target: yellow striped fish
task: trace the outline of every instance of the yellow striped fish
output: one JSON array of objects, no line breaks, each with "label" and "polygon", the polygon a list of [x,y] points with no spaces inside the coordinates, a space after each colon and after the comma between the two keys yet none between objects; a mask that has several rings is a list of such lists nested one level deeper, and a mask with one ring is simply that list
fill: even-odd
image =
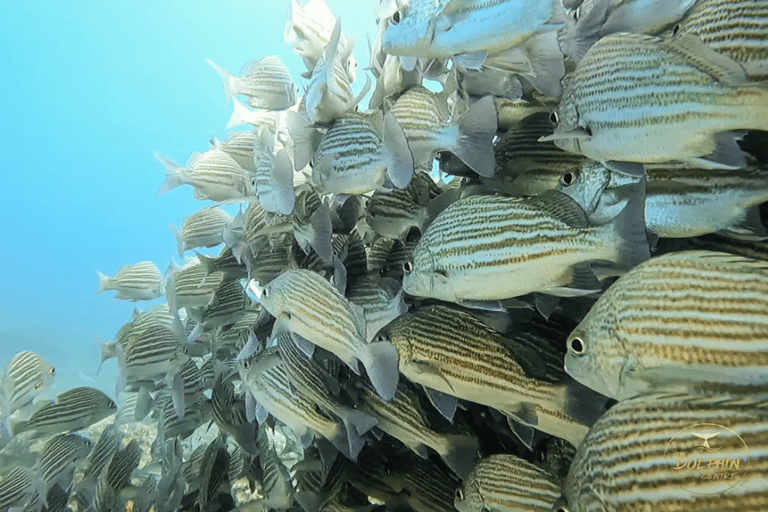
[{"label": "yellow striped fish", "polygon": [[243,94],[249,96],[249,105],[254,108],[270,110],[283,110],[293,106],[296,101],[296,89],[288,68],[277,55],[268,55],[248,63],[241,70],[242,77],[235,76],[208,59],[204,60],[217,71],[223,83],[225,95],[225,101],[229,101],[237,94]]},{"label": "yellow striped fish", "polygon": [[[583,400],[580,394],[586,390],[559,374],[549,371],[536,350],[514,340],[503,337],[469,314],[446,306],[426,306],[398,318],[379,332],[375,341],[389,341],[397,348],[399,369],[406,378],[431,390],[498,409],[522,424],[563,438],[577,445],[590,427],[571,414]],[[579,411],[588,417],[589,411]]]},{"label": "yellow striped fish", "polygon": [[647,258],[649,254],[642,214],[643,199],[639,192],[613,221],[599,226],[590,225],[583,209],[572,199],[561,192],[549,191],[533,198],[511,198],[496,196],[472,196],[453,203],[434,219],[416,246],[412,261],[404,264],[403,290],[409,294],[455,302],[506,299],[537,291],[566,296],[588,293],[599,289],[590,263],[600,260],[619,274]]},{"label": "yellow striped fish", "polygon": [[563,97],[553,116],[556,126],[555,133],[539,140],[553,140],[561,148],[603,162],[611,162],[615,168],[634,174],[642,174],[636,163],[661,163],[680,160],[708,167],[744,168],[747,160],[735,141],[742,135],[738,130],[765,130],[768,126],[768,88],[748,83],[746,73],[741,65],[710,48],[694,35],[687,35],[666,39],[643,35],[622,33],[603,38],[592,47],[568,79]]},{"label": "yellow striped fish", "polygon": [[686,251],[653,258],[637,267],[621,278],[604,293],[567,340],[566,371],[578,381],[605,395],[621,399],[643,392],[648,386],[701,385],[708,382],[732,385],[768,385],[768,264],[764,261],[709,251]]},{"label": "yellow striped fish", "polygon": [[165,180],[157,190],[157,194],[163,194],[183,184],[187,184],[193,187],[195,199],[202,200],[207,199],[218,202],[229,202],[246,199],[255,196],[253,180],[248,174],[231,156],[220,150],[213,149],[202,153],[193,153],[187,161],[187,168],[183,167],[168,157],[156,152],[154,154],[155,158],[165,166],[167,175]]},{"label": "yellow striped fish", "polygon": [[698,36],[702,41],[715,50],[726,55],[743,65],[750,78],[756,80],[768,80],[768,2],[764,0],[699,0],[687,15],[672,32],[676,34],[692,34]]},{"label": "yellow striped fish", "polygon": [[282,327],[335,354],[354,371],[359,373],[358,363],[362,363],[376,390],[386,401],[393,398],[398,383],[397,352],[390,343],[367,343],[364,313],[360,307],[350,302],[330,283],[318,274],[309,270],[293,269],[284,272],[260,290],[252,283],[250,287],[263,307],[276,318],[276,322]]},{"label": "yellow striped fish", "polygon": [[142,261],[137,263],[120,267],[113,277],[109,277],[97,271],[99,281],[98,294],[108,290],[116,290],[115,298],[125,300],[152,300],[165,294],[165,284],[162,275],[156,265],[150,261]]},{"label": "yellow striped fish", "polygon": [[479,461],[468,477],[457,490],[454,505],[459,512],[481,512],[485,510],[504,511],[551,512],[554,505],[562,494],[560,482],[552,475],[527,461],[511,454],[495,454],[487,457]]},{"label": "yellow striped fish", "polygon": [[768,413],[765,399],[729,397],[698,397],[670,394],[650,394],[620,402],[611,408],[593,427],[578,450],[564,487],[568,505],[560,509],[566,512],[629,512],[633,511],[676,512],[762,512],[768,509]]}]

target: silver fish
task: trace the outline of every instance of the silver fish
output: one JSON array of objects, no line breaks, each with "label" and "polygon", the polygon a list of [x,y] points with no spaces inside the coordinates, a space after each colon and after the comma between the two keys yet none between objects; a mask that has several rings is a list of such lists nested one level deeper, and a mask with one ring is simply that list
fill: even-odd
[{"label": "silver fish", "polygon": [[75,469],[84,462],[91,451],[92,445],[90,439],[74,434],[58,434],[50,439],[44,446],[38,463],[40,476],[49,488],[58,485],[63,489],[69,489],[74,477]]},{"label": "silver fish", "polygon": [[178,231],[172,227],[171,228],[176,238],[177,244],[177,249],[179,256],[183,257],[183,253],[188,250],[200,247],[212,247],[223,243],[223,234],[225,227],[234,220],[231,215],[217,206],[211,206],[203,208],[191,215],[183,219],[181,227]]},{"label": "silver fish", "polygon": [[250,290],[257,295],[262,306],[273,315],[282,327],[335,354],[355,372],[359,372],[358,364],[362,363],[378,392],[387,400],[394,396],[398,378],[395,348],[389,343],[367,343],[364,313],[361,308],[350,302],[327,281],[315,272],[295,268],[283,273],[260,290],[251,285]]},{"label": "silver fish", "polygon": [[457,490],[454,503],[458,512],[480,512],[484,510],[524,510],[532,512],[550,512],[562,494],[561,485],[557,478],[527,461],[511,454],[497,454],[486,457],[479,461],[470,474]]},{"label": "silver fish", "polygon": [[274,55],[269,55],[247,63],[241,70],[242,77],[236,77],[210,60],[206,60],[219,74],[223,83],[226,102],[230,101],[235,94],[244,94],[248,96],[250,105],[254,108],[273,110],[284,110],[294,105],[296,101],[296,88],[288,69],[279,57]]},{"label": "silver fish", "polygon": [[152,300],[165,294],[165,286],[163,277],[156,265],[150,261],[144,261],[133,264],[122,266],[111,278],[97,271],[99,282],[97,293],[109,290],[116,290],[115,298],[125,300]]},{"label": "silver fish", "polygon": [[0,401],[2,428],[7,433],[9,429],[8,419],[14,412],[31,404],[41,394],[51,387],[55,374],[55,368],[46,361],[37,353],[30,351],[20,351],[15,354],[7,364],[0,383]]},{"label": "silver fish", "polygon": [[662,389],[676,389],[681,386],[689,390],[709,384],[754,385],[765,386],[768,382],[768,285],[768,265],[764,261],[707,251],[686,251],[653,258],[635,268],[617,281],[604,293],[567,340],[568,352],[565,361],[565,370],[578,381],[607,396],[621,399],[639,394],[651,387]]},{"label": "silver fish", "polygon": [[220,141],[213,136],[210,141],[211,149],[215,149],[220,150],[228,154],[244,169],[251,172],[255,171],[254,154],[254,145],[257,141],[257,134],[253,131],[231,131],[223,141]]},{"label": "silver fish", "polygon": [[29,505],[36,494],[39,500],[39,492],[36,487],[33,479],[35,476],[30,469],[19,466],[10,471],[0,482],[0,509],[8,510],[14,507],[25,507]]},{"label": "silver fish", "polygon": [[[749,84],[743,67],[726,56],[715,52],[694,35],[688,35],[667,39],[635,34],[617,34],[603,38],[593,46],[568,79],[563,97],[552,119],[557,123],[555,133],[539,140],[552,140],[561,148],[609,164],[615,169],[630,174],[643,174],[637,163],[662,163],[681,160],[699,166],[711,168],[745,168],[747,160],[735,141],[743,135],[738,130],[765,130],[768,116],[768,89]],[[610,109],[602,108],[607,104],[613,105]]]},{"label": "silver fish", "polygon": [[171,159],[156,152],[154,154],[155,158],[165,166],[167,175],[165,180],[158,190],[157,194],[163,194],[183,184],[188,184],[194,188],[194,198],[201,200],[207,199],[218,202],[228,202],[248,199],[253,197],[255,193],[253,179],[248,174],[233,158],[223,151],[214,149],[201,153],[193,153],[188,160],[186,169]]},{"label": "silver fish", "polygon": [[399,282],[390,278],[382,278],[376,275],[367,275],[359,278],[348,286],[346,296],[349,301],[358,305],[363,309],[366,325],[366,341],[371,342],[378,331],[394,319],[407,311],[408,307],[404,301],[402,288]]},{"label": "silver fish", "polygon": [[29,420],[13,426],[12,431],[14,435],[24,432],[34,431],[37,436],[50,435],[62,432],[83,429],[115,413],[117,408],[113,400],[99,390],[89,387],[77,387],[59,394],[54,402],[45,404],[35,411],[31,416]]}]

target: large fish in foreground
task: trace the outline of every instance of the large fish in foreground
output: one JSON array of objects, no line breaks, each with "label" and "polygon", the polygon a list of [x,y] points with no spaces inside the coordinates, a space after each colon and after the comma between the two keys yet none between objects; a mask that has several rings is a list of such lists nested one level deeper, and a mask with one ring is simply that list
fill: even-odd
[{"label": "large fish in foreground", "polygon": [[590,224],[584,211],[575,201],[561,192],[549,191],[533,198],[510,198],[498,196],[473,196],[459,200],[440,213],[430,225],[415,248],[412,262],[405,262],[403,288],[407,294],[456,302],[506,299],[537,291],[566,296],[599,291],[593,264],[599,262],[607,273],[620,274],[647,258],[649,254],[642,213],[642,191],[638,189],[623,211],[610,222],[597,226]]},{"label": "large fish in foreground", "polygon": [[568,352],[565,361],[565,370],[578,381],[605,395],[620,399],[646,392],[648,388],[675,389],[681,386],[691,390],[707,385],[768,386],[768,264],[764,261],[711,251],[686,251],[653,258],[624,275],[604,293],[567,340]]},{"label": "large fish in foreground", "polygon": [[763,84],[749,83],[744,67],[727,57],[713,50],[692,34],[668,39],[625,33],[605,37],[593,46],[567,80],[563,97],[553,116],[556,126],[554,134],[539,140],[553,140],[561,148],[611,165],[614,169],[633,174],[643,174],[638,163],[659,163],[681,161],[704,167],[745,168],[746,158],[736,141],[744,134],[739,130],[766,130],[768,126],[768,88]]}]

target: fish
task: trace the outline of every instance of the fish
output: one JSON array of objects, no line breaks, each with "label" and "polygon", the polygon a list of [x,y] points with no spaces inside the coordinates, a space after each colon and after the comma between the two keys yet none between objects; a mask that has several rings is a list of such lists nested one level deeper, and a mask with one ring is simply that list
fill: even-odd
[{"label": "fish", "polygon": [[156,265],[150,261],[142,261],[137,263],[120,267],[113,277],[109,277],[97,271],[99,282],[97,293],[101,293],[108,290],[114,290],[116,299],[136,301],[141,300],[151,300],[163,296],[165,292],[165,285],[163,277]]},{"label": "fish", "polygon": [[768,22],[768,4],[763,0],[739,0],[735,1],[715,0],[699,0],[688,12],[686,16],[671,31],[674,37],[691,34],[698,37],[712,49],[729,57],[743,66],[750,80],[761,81],[768,79],[768,51],[766,44],[765,26]]},{"label": "fish", "polygon": [[[754,164],[742,171],[693,168],[685,164],[646,164],[646,196],[644,212],[646,228],[658,237],[673,238],[693,237],[720,231],[725,231],[736,237],[768,237],[768,233],[760,222],[758,206],[768,200],[768,172]],[[637,179],[614,172],[597,162],[587,161],[577,169],[565,172],[556,188],[574,198],[583,207],[591,222],[599,223],[613,216],[612,210],[623,207],[621,188],[635,183]],[[713,200],[720,206],[716,210],[711,207]]]},{"label": "fish", "polygon": [[683,251],[653,258],[636,267],[616,281],[600,298],[566,340],[568,351],[565,360],[565,370],[578,381],[602,394],[619,400],[655,389],[661,390],[683,388],[690,391],[711,385],[765,386],[768,382],[768,359],[768,321],[764,305],[768,299],[768,268],[765,261],[710,251]]},{"label": "fish", "polygon": [[22,466],[17,466],[5,475],[0,484],[0,509],[9,510],[14,507],[23,508],[31,504],[34,497],[39,498],[39,493],[36,487],[33,479],[34,475],[30,469]]},{"label": "fish", "polygon": [[35,400],[51,387],[55,374],[55,368],[37,353],[30,351],[20,351],[12,356],[5,369],[0,384],[0,419],[5,437],[10,437],[10,417],[17,410],[31,406]]},{"label": "fish", "polygon": [[260,303],[284,328],[333,353],[355,372],[359,373],[359,362],[363,365],[378,393],[385,399],[391,399],[395,393],[398,377],[395,348],[389,343],[367,343],[365,320],[362,308],[350,302],[327,281],[315,272],[301,269],[293,269],[284,272],[260,290],[251,284],[248,288],[257,296]]},{"label": "fish", "polygon": [[638,188],[624,209],[611,222],[597,226],[590,225],[584,210],[572,199],[559,191],[547,191],[533,198],[510,198],[498,196],[472,196],[456,201],[435,218],[417,244],[411,260],[404,262],[403,288],[406,294],[460,303],[468,301],[489,301],[517,297],[534,291],[563,296],[571,296],[599,291],[594,264],[598,264],[606,274],[620,274],[650,256],[642,213],[643,204],[642,189]]},{"label": "fish", "polygon": [[[551,116],[556,125],[554,133],[538,140],[553,141],[561,148],[607,164],[615,170],[632,175],[643,175],[640,164],[679,161],[706,168],[746,168],[746,158],[736,141],[743,136],[742,130],[763,130],[768,109],[768,88],[748,83],[744,69],[740,64],[710,48],[693,34],[667,39],[646,35],[622,33],[604,37],[592,47],[570,76],[560,103]],[[612,105],[612,109],[594,108],[608,102]]]},{"label": "fish", "polygon": [[97,510],[108,510],[125,509],[124,501],[128,501],[120,493],[130,485],[130,478],[133,471],[139,464],[142,451],[139,445],[138,440],[134,439],[126,446],[113,455],[109,462],[102,470],[97,479],[94,491],[94,505]]},{"label": "fish", "polygon": [[92,443],[88,438],[75,434],[57,434],[48,441],[43,448],[38,463],[40,476],[49,489],[57,484],[63,489],[70,489],[76,468],[85,461],[92,449]]},{"label": "fish", "polygon": [[204,307],[213,299],[215,292],[224,280],[223,274],[218,271],[209,273],[202,263],[193,258],[183,267],[169,276],[166,285],[166,297],[169,308],[174,311],[184,307]]},{"label": "fish", "polygon": [[556,477],[527,461],[511,454],[495,454],[484,458],[478,462],[470,474],[457,489],[454,504],[458,512],[479,512],[483,510],[525,510],[533,512],[550,512],[562,494],[561,484]]},{"label": "fish", "polygon": [[106,426],[93,446],[93,448],[88,456],[88,464],[84,471],[85,477],[95,480],[113,456],[121,448],[123,435],[114,423]]},{"label": "fish", "polygon": [[[757,396],[693,396],[685,394],[653,393],[621,401],[606,412],[593,427],[579,447],[564,484],[564,493],[567,503],[561,508],[570,512],[609,510],[643,509],[664,512],[675,510],[694,510],[728,512],[743,510],[760,510],[766,502],[768,460],[762,447],[765,443],[768,424],[764,399]],[[721,460],[721,466],[707,468],[707,461]],[[696,435],[716,434],[714,438],[703,438]]]},{"label": "fish", "polygon": [[[379,110],[370,114],[348,113],[336,119],[321,140],[312,160],[312,181],[319,191],[325,194],[363,194],[374,190],[394,187],[405,188],[411,180],[414,171],[413,158],[403,130],[391,114],[382,115]],[[296,148],[309,143],[304,140],[294,138]],[[386,188],[387,179],[392,184]]]},{"label": "fish", "polygon": [[254,146],[254,153],[257,160],[255,171],[256,178],[255,182],[257,195],[261,204],[267,212],[271,212],[283,215],[288,215],[292,212],[295,200],[293,180],[293,165],[285,148],[278,148],[274,135],[267,127],[261,127],[257,129],[259,133],[259,141]]},{"label": "fish", "polygon": [[431,92],[424,87],[418,86],[408,90],[399,97],[389,110],[403,130],[413,157],[415,168],[430,167],[438,151],[450,151],[481,176],[493,176],[495,163],[491,155],[493,151],[492,141],[497,130],[495,101],[492,96],[485,96],[474,103],[460,116],[449,110],[448,99],[444,94]]},{"label": "fish", "polygon": [[[130,346],[126,349],[120,346],[117,347],[118,355],[118,364],[117,393],[126,389],[133,390],[134,386],[144,381],[166,378],[172,379],[177,376],[179,371],[188,358],[176,334],[162,325],[156,324],[137,333]],[[180,390],[176,389],[177,395],[180,400]],[[178,381],[177,386],[182,384]]]},{"label": "fish", "polygon": [[199,200],[210,200],[216,202],[229,202],[253,198],[255,193],[253,179],[231,156],[220,150],[213,149],[202,153],[193,153],[187,161],[187,168],[181,166],[168,157],[157,152],[154,153],[155,158],[166,167],[166,179],[157,190],[157,194],[163,194],[186,183],[194,188],[194,197]]},{"label": "fish", "polygon": [[472,315],[447,306],[425,306],[399,317],[378,333],[375,340],[391,342],[397,349],[399,370],[408,380],[440,393],[429,397],[431,401],[447,418],[453,415],[439,404],[447,399],[443,395],[455,397],[449,409],[455,409],[457,398],[493,407],[522,424],[563,438],[577,445],[588,431],[589,425],[574,416],[573,412],[585,407],[592,398],[586,390],[551,374],[533,349],[495,332]]},{"label": "fish", "polygon": [[233,158],[241,167],[247,171],[252,172],[256,171],[254,157],[254,145],[258,139],[257,134],[252,130],[248,131],[230,131],[222,142],[215,137],[210,138],[211,149],[221,150]]},{"label": "fish", "polygon": [[115,414],[117,407],[114,401],[101,391],[90,387],[76,387],[58,394],[55,401],[44,404],[31,415],[29,420],[13,425],[11,429],[14,436],[24,432],[34,432],[35,436],[53,435],[61,432],[78,430],[86,428],[103,419]]},{"label": "fish", "polygon": [[353,303],[359,305],[363,310],[366,326],[366,341],[371,342],[377,332],[392,320],[406,312],[408,308],[404,300],[404,295],[400,284],[397,280],[390,278],[383,278],[375,274],[360,277],[347,287],[346,297]]},{"label": "fish", "polygon": [[236,94],[248,95],[250,107],[269,110],[284,110],[296,104],[296,87],[288,69],[279,56],[268,55],[245,64],[240,73],[243,77],[236,77],[207,58],[206,62],[214,68],[222,79],[225,95],[225,101],[229,102]]},{"label": "fish", "polygon": [[213,247],[223,243],[223,233],[226,226],[231,223],[233,219],[231,215],[217,206],[209,206],[201,209],[189,216],[184,218],[180,230],[171,227],[177,242],[177,251],[180,257],[183,257],[185,251],[202,247]]},{"label": "fish", "polygon": [[484,61],[487,54],[517,46],[535,34],[555,30],[564,22],[565,14],[560,0],[548,0],[543,2],[502,0],[498,2],[486,3],[470,0],[411,0],[396,11],[388,21],[388,25],[382,36],[381,46],[384,52],[396,55],[425,57],[448,58],[459,55],[466,67],[479,67]]},{"label": "fish", "polygon": [[253,455],[258,454],[258,448],[256,444],[256,436],[258,427],[253,421],[249,421],[246,415],[245,398],[241,396],[236,396],[234,386],[231,382],[225,381],[220,374],[216,379],[211,391],[211,402],[213,418],[220,430],[225,431],[235,439],[238,445],[246,452]]}]

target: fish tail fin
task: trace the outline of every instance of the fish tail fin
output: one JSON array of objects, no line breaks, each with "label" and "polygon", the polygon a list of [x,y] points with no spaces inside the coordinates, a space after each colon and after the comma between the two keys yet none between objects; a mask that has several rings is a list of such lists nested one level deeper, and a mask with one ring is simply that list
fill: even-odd
[{"label": "fish tail fin", "polygon": [[225,98],[225,103],[229,102],[237,92],[236,88],[238,79],[233,75],[210,60],[205,58],[205,62],[212,66],[219,75],[223,83]]},{"label": "fish tail fin", "polygon": [[387,402],[394,398],[396,392],[399,379],[398,360],[398,352],[394,345],[386,341],[381,341],[368,344],[364,346],[362,357],[360,359],[363,364],[370,379],[378,395]]},{"label": "fish tail fin", "polygon": [[184,244],[180,234],[178,230],[173,226],[169,224],[169,228],[173,233],[176,240],[177,251],[179,256],[183,258]]},{"label": "fish tail fin", "polygon": [[311,126],[310,121],[300,114],[289,110],[286,113],[286,122],[290,136],[294,143],[293,149],[294,157],[294,169],[298,171],[304,169],[310,162],[315,149],[313,142],[313,136],[316,132]]},{"label": "fish tail fin", "polygon": [[562,96],[562,89],[561,80],[565,74],[565,66],[562,52],[557,39],[557,32],[551,31],[531,36],[523,45],[531,65],[533,76],[527,78],[535,88],[547,95],[556,98]]},{"label": "fish tail fin", "polygon": [[477,456],[478,445],[478,441],[477,437],[470,435],[459,435],[454,434],[444,436],[446,442],[447,450],[440,454],[447,465],[462,479],[466,478],[474,467]]},{"label": "fish tail fin", "polygon": [[225,128],[228,129],[247,123],[246,119],[251,115],[251,111],[240,102],[233,98],[232,100],[233,104],[233,112]]},{"label": "fish tail fin", "polygon": [[391,112],[387,112],[384,116],[384,128],[383,141],[389,155],[389,161],[387,171],[389,178],[394,186],[401,189],[407,187],[413,177],[414,167],[414,163],[412,154],[403,130]]},{"label": "fish tail fin", "polygon": [[644,177],[638,182],[628,186],[629,199],[625,207],[612,223],[619,240],[618,255],[616,262],[620,269],[628,270],[650,258],[650,246],[646,229],[644,212],[645,204],[645,188],[646,181]]},{"label": "fish tail fin", "polygon": [[458,134],[456,142],[450,151],[478,174],[485,177],[492,177],[495,172],[495,160],[492,141],[497,129],[497,115],[495,103],[493,96],[488,95],[475,102],[471,107],[458,118]]},{"label": "fish tail fin", "polygon": [[365,444],[364,434],[378,423],[376,419],[359,411],[349,408],[337,413],[344,426],[345,438],[348,445],[348,451],[351,460],[355,460]]},{"label": "fish tail fin", "polygon": [[98,340],[101,349],[100,354],[101,354],[99,366],[97,370],[98,375],[104,362],[107,360],[117,356],[117,342],[110,342],[102,340]]},{"label": "fish tail fin", "polygon": [[154,157],[164,165],[166,169],[166,179],[157,190],[157,194],[163,194],[183,184],[183,175],[184,169],[177,163],[168,157],[157,152],[154,152]]},{"label": "fish tail fin", "polygon": [[278,214],[285,215],[289,215],[293,210],[295,202],[295,195],[293,185],[293,166],[287,152],[283,149],[278,152],[273,158],[271,175],[275,192],[276,209]]},{"label": "fish tail fin", "polygon": [[99,282],[98,288],[96,293],[99,294],[105,291],[110,289],[111,283],[111,278],[102,273],[97,271]]}]

